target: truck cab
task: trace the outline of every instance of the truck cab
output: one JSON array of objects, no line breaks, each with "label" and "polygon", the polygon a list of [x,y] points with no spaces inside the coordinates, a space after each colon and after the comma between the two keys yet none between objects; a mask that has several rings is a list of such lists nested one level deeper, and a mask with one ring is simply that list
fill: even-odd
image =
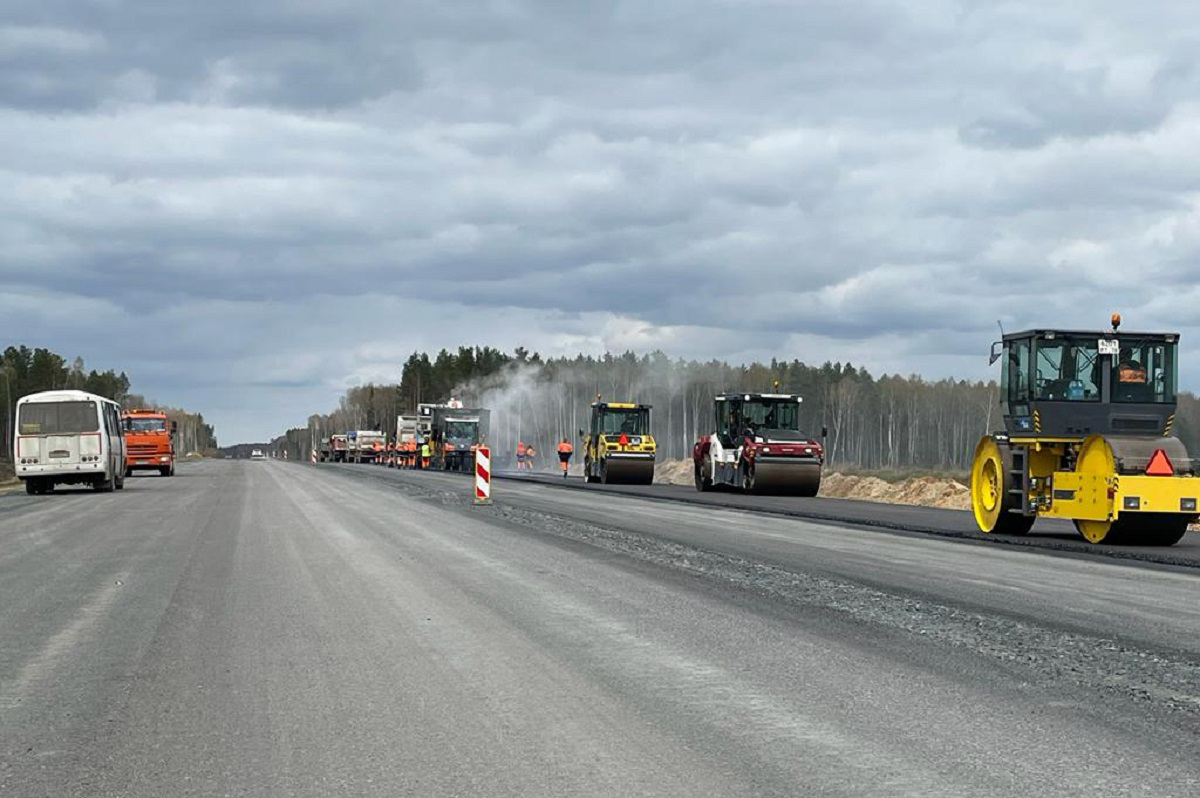
[{"label": "truck cab", "polygon": [[157,471],[161,476],[170,477],[175,475],[175,453],[174,440],[177,430],[177,423],[168,419],[164,412],[148,409],[132,409],[122,412],[121,423],[126,446],[125,467],[126,477],[137,471]]}]

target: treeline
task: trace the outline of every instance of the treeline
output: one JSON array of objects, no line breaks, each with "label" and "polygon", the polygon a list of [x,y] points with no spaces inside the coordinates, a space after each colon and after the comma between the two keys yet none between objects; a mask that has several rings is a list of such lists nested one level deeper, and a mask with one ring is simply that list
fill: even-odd
[{"label": "treeline", "polygon": [[4,391],[5,412],[0,424],[4,445],[0,460],[11,459],[15,405],[18,399],[29,394],[50,390],[72,389],[85,391],[117,401],[124,408],[146,407],[159,409],[178,425],[176,447],[180,454],[192,453],[213,454],[217,447],[215,429],[201,415],[177,408],[162,407],[138,394],[131,393],[131,382],[125,372],[87,370],[82,358],[77,357],[69,363],[64,357],[44,348],[30,348],[26,346],[11,346],[5,349],[0,360],[0,386]]},{"label": "treeline", "polygon": [[[578,430],[588,427],[589,404],[599,395],[608,401],[637,401],[652,404],[652,430],[660,446],[660,458],[687,458],[697,436],[714,430],[713,396],[723,393],[779,391],[803,395],[802,428],[815,437],[827,428],[828,457],[832,466],[871,469],[966,470],[980,435],[1001,425],[997,382],[946,379],[931,381],[916,375],[876,375],[847,363],[807,364],[799,360],[733,365],[716,360],[706,362],[673,360],[661,352],[546,359],[521,348],[508,355],[496,349],[460,347],[457,352],[413,353],[402,367],[398,383],[356,387],[345,394],[334,412],[310,417],[308,427],[293,429],[272,443],[275,452],[308,458],[311,446],[310,435],[316,439],[353,429],[381,429],[394,434],[396,414],[413,412],[417,403],[459,398],[467,405],[492,409],[491,443],[503,463],[521,439],[533,444],[547,457],[562,436],[577,442]],[[1181,394],[1176,430],[1191,451],[1200,453],[1200,402],[1191,394]]]}]

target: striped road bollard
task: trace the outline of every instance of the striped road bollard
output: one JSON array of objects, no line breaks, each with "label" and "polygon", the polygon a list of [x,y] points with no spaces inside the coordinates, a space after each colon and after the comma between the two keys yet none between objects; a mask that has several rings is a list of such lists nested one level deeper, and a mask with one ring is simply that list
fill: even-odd
[{"label": "striped road bollard", "polygon": [[491,481],[490,448],[481,446],[475,451],[475,475],[474,504],[491,504]]}]

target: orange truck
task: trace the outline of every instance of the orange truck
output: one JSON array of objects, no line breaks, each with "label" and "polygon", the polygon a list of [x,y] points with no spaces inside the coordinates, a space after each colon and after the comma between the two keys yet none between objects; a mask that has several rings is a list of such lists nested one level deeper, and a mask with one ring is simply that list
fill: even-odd
[{"label": "orange truck", "polygon": [[163,476],[175,476],[175,465],[174,437],[177,429],[176,422],[168,420],[167,416],[159,411],[143,409],[124,410],[121,417],[126,447],[125,472],[127,476],[138,470],[156,470]]}]

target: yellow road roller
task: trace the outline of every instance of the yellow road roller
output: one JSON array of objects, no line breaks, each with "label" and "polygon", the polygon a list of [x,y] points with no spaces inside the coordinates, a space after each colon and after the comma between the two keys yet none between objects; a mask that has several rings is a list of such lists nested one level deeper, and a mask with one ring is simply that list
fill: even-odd
[{"label": "yellow road roller", "polygon": [[982,532],[1009,535],[1026,535],[1037,517],[1070,519],[1082,537],[1090,543],[1167,546],[1177,543],[1197,516],[1200,482],[1185,445],[1171,433],[1175,417],[1178,368],[1177,333],[1120,333],[1121,316],[1114,314],[1110,331],[1096,332],[1038,329],[1006,334],[992,346],[991,362],[1001,361],[1000,401],[1005,430],[982,437],[976,448],[971,469],[970,490],[973,514]]},{"label": "yellow road roller", "polygon": [[653,480],[656,451],[655,441],[650,432],[650,405],[633,403],[603,402],[598,399],[591,405],[590,432],[579,431],[584,440],[584,473],[588,483],[622,484],[651,484]]}]

